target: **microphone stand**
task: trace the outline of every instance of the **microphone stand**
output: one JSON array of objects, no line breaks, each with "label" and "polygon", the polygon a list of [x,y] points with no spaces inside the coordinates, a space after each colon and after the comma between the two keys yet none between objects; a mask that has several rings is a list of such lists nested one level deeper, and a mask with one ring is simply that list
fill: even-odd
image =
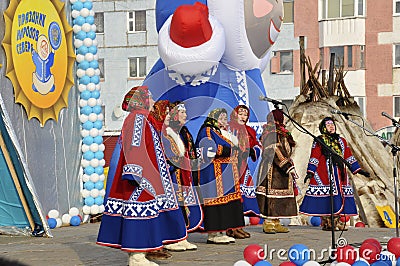
[{"label": "microphone stand", "polygon": [[331,226],[331,244],[332,252],[327,260],[319,262],[323,264],[333,262],[335,257],[336,244],[335,237],[334,214],[334,202],[333,187],[333,183],[335,180],[333,168],[333,164],[332,159],[334,155],[338,159],[345,165],[350,168],[350,163],[348,162],[323,142],[321,139],[314,135],[296,121],[289,115],[282,111],[283,115],[288,118],[291,122],[295,124],[300,128],[307,134],[313,138],[314,140],[320,144],[322,148],[328,152],[328,159],[327,157],[329,169],[330,201],[330,208],[331,214],[330,212]]},{"label": "microphone stand", "polygon": [[[391,147],[391,152],[393,156],[393,171],[394,189],[395,205],[395,209],[396,237],[399,237],[399,228],[398,199],[398,193],[397,170],[397,166],[396,155],[399,150],[400,152],[400,147],[397,146],[393,144],[381,137],[380,136],[354,121],[354,120],[350,119],[348,115],[344,117],[349,121],[361,128],[365,130],[371,134],[376,137],[382,142]],[[400,124],[396,122],[392,121],[394,126],[400,128]]]}]

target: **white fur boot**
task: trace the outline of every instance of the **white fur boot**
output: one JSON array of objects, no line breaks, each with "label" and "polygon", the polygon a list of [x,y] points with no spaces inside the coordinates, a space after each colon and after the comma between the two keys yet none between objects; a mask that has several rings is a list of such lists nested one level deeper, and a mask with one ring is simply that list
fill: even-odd
[{"label": "white fur boot", "polygon": [[129,255],[129,266],[157,266],[159,265],[147,259],[146,260],[145,253],[141,252],[130,252]]}]

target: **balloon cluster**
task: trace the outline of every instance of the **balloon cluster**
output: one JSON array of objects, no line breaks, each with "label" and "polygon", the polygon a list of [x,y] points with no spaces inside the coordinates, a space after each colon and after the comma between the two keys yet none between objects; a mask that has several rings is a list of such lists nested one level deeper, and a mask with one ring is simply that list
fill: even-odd
[{"label": "balloon cluster", "polygon": [[[349,245],[340,246],[336,248],[335,257],[336,260],[331,263],[331,265],[342,266],[378,266],[393,265],[400,266],[400,238],[393,237],[389,240],[385,251],[378,240],[371,238],[364,240],[359,248],[357,249]],[[279,264],[281,266],[316,266],[320,265],[317,261],[311,260],[311,254],[315,255],[315,251],[310,250],[308,247],[302,244],[295,244],[289,248],[287,253],[289,261],[285,261]],[[272,264],[266,260],[265,251],[260,245],[252,244],[245,248],[243,254],[245,260],[240,260],[235,263],[234,266],[270,266]]]},{"label": "balloon cluster", "polygon": [[81,163],[83,170],[82,180],[84,184],[81,193],[84,199],[83,214],[96,214],[104,212],[103,202],[105,193],[104,184],[104,168],[105,162],[104,157],[103,130],[103,118],[100,95],[100,73],[97,50],[96,29],[92,0],[69,0],[72,5],[72,10],[71,14],[73,19],[74,45],[76,49],[76,60],[78,64],[76,74],[78,78],[78,88],[80,92],[80,113],[82,144],[82,158]]},{"label": "balloon cluster", "polygon": [[79,209],[75,207],[71,207],[73,208],[70,208],[69,212],[62,215],[60,219],[59,215],[60,215],[59,211],[54,209],[49,211],[47,217],[47,221],[50,228],[51,229],[58,227],[71,225],[72,226],[79,226],[82,221],[82,218],[79,212]]}]

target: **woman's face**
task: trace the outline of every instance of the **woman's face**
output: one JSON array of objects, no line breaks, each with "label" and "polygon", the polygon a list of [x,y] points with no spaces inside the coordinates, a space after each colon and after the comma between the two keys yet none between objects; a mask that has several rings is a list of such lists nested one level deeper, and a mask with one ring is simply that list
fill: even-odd
[{"label": "woman's face", "polygon": [[248,114],[247,110],[243,109],[239,109],[238,114],[238,124],[243,125],[245,125],[248,119]]},{"label": "woman's face", "polygon": [[166,111],[166,116],[164,120],[164,124],[166,127],[169,126],[170,118],[169,109],[167,106],[165,113]]},{"label": "woman's face", "polygon": [[331,134],[335,133],[336,132],[336,128],[334,122],[330,120],[326,121],[325,125],[328,133]]},{"label": "woman's face", "polygon": [[182,126],[183,125],[186,123],[187,113],[186,115],[186,110],[179,110],[178,113],[178,120]]},{"label": "woman's face", "polygon": [[218,127],[221,129],[227,129],[227,126],[228,122],[227,124],[228,119],[227,118],[227,114],[225,113],[221,113],[218,118],[217,123],[218,121]]}]

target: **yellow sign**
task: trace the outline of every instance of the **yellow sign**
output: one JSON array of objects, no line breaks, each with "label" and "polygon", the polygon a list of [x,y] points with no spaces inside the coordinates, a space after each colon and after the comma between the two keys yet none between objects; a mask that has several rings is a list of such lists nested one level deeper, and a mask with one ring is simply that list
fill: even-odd
[{"label": "yellow sign", "polygon": [[396,217],[393,210],[391,206],[387,205],[383,206],[376,206],[377,210],[381,217],[384,222],[385,226],[389,228],[396,228]]},{"label": "yellow sign", "polygon": [[8,9],[3,13],[6,25],[6,30],[2,45],[5,49],[7,60],[6,76],[12,81],[14,88],[15,102],[22,104],[27,112],[28,118],[37,117],[43,126],[48,119],[58,120],[60,110],[68,105],[68,96],[69,90],[73,84],[73,65],[75,58],[72,42],[72,29],[66,20],[65,9],[65,4],[57,0],[11,0]]}]

